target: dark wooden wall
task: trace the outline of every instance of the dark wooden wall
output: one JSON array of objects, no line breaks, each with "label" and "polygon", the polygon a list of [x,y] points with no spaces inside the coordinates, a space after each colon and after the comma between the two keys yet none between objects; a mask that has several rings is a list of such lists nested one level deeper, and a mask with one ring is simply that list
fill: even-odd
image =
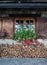
[{"label": "dark wooden wall", "polygon": [[0,19],[0,33],[2,30],[2,33],[4,28],[10,37],[13,32],[13,19],[9,18],[2,18],[4,19]]},{"label": "dark wooden wall", "polygon": [[[21,18],[17,18],[19,17],[13,19],[11,18],[4,18],[0,19],[0,31],[3,31],[4,28],[10,36],[11,36],[14,31],[14,26],[15,28],[14,24],[15,25],[14,23],[16,22],[16,19],[23,19]],[[37,17],[35,18],[33,18],[35,22],[35,28],[36,32],[40,33],[41,35],[42,33],[45,34],[47,37],[47,18]],[[25,18],[24,16],[23,21],[24,19],[24,23],[26,19],[32,19],[32,17],[28,18]]]},{"label": "dark wooden wall", "polygon": [[42,34],[46,35],[47,38],[47,18],[38,17],[36,21],[36,32],[40,33],[38,34]]}]

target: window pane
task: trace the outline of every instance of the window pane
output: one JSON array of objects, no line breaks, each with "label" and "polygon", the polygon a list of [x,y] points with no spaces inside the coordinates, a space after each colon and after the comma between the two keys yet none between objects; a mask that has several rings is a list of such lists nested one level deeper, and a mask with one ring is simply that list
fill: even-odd
[{"label": "window pane", "polygon": [[29,26],[29,20],[26,20],[26,30],[28,30]]},{"label": "window pane", "polygon": [[33,24],[33,20],[30,20],[30,24]]},{"label": "window pane", "polygon": [[26,30],[30,29],[33,30],[34,30],[35,24],[34,26],[33,20],[26,20]]},{"label": "window pane", "polygon": [[19,24],[19,20],[16,20],[16,24]]},{"label": "window pane", "polygon": [[21,25],[22,23],[23,25],[23,20],[19,20]]},{"label": "window pane", "polygon": [[29,24],[29,20],[26,20],[26,24]]},{"label": "window pane", "polygon": [[18,31],[22,30],[23,26],[23,20],[16,20],[15,30],[15,34],[18,29]]}]

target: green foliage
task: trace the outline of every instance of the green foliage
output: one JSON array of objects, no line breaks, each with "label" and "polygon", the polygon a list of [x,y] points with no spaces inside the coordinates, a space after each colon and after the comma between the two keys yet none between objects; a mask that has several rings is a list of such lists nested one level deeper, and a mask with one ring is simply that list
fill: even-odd
[{"label": "green foliage", "polygon": [[38,39],[38,35],[39,34],[35,33],[35,38]]},{"label": "green foliage", "polygon": [[12,37],[13,41],[15,38],[15,36],[13,34]]},{"label": "green foliage", "polygon": [[18,31],[17,29],[15,36],[12,37],[12,39],[21,41],[24,40],[33,40],[34,38],[38,38],[38,34],[34,33],[34,30],[30,30],[30,29],[27,30],[23,28],[23,29]]}]

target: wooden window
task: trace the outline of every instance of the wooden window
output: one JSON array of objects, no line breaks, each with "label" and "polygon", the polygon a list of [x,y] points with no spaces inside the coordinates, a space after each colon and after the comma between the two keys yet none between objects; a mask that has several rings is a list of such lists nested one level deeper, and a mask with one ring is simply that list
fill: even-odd
[{"label": "wooden window", "polygon": [[22,30],[23,26],[23,20],[16,20],[15,29],[15,34],[17,30],[20,31],[18,30]]},{"label": "wooden window", "polygon": [[34,30],[35,27],[34,22],[33,20],[26,20],[26,30],[30,29],[33,30]]}]

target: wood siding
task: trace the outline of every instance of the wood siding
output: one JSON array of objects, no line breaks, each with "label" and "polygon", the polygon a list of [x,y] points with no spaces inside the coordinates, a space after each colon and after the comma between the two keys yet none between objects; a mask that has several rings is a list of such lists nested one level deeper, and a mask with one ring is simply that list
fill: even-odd
[{"label": "wood siding", "polygon": [[21,18],[18,17],[13,19],[11,18],[6,18],[0,19],[0,31],[4,31],[2,30],[5,29],[9,35],[10,37],[11,35],[15,30],[15,26],[16,20],[24,20],[23,23],[24,21],[23,25],[26,25],[25,20],[32,20],[33,19],[35,23],[33,24],[35,24],[35,28],[36,32],[40,33],[40,34],[44,33],[47,37],[47,18],[38,17],[36,18],[29,17],[25,18],[24,16],[24,18],[20,17]]},{"label": "wood siding", "polygon": [[0,20],[0,29],[2,32],[4,28],[10,37],[13,32],[13,20],[9,18],[2,18],[4,19]]},{"label": "wood siding", "polygon": [[36,32],[38,32],[40,34],[45,34],[47,38],[47,18],[44,18],[38,17],[36,21]]}]

